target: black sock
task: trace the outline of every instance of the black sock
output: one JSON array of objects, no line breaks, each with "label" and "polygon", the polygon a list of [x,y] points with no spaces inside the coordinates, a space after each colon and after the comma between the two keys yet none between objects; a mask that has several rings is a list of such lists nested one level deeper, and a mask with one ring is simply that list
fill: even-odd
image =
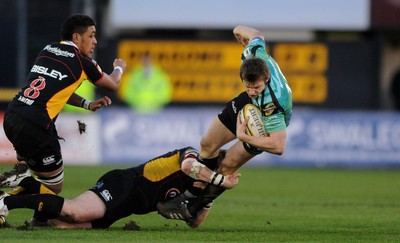
[{"label": "black sock", "polygon": [[198,187],[193,186],[189,186],[187,189],[187,191],[191,193],[193,196],[197,196],[201,193],[202,189]]},{"label": "black sock", "polygon": [[214,170],[218,167],[219,163],[218,158],[218,156],[214,158],[202,158],[200,155],[198,158],[199,162],[200,162],[209,168],[209,169]]},{"label": "black sock", "polygon": [[40,192],[40,189],[41,183],[35,179],[31,176],[23,179],[19,184],[19,186],[25,188],[25,194],[35,194]]},{"label": "black sock", "polygon": [[23,179],[19,184],[19,186],[25,189],[17,194],[17,195],[34,194],[56,194],[52,191],[46,186],[31,176]]},{"label": "black sock", "polygon": [[208,205],[210,203],[211,203],[220,195],[225,191],[225,188],[210,184],[208,184],[204,190],[198,195],[198,197],[193,200],[189,201],[189,203],[187,206],[190,213],[193,216],[197,215],[197,212]]},{"label": "black sock", "polygon": [[40,222],[47,222],[48,218],[45,213],[41,212],[35,210],[33,217],[35,219]]},{"label": "black sock", "polygon": [[9,196],[4,198],[4,202],[8,209],[11,210],[17,208],[27,208],[32,209],[41,213],[44,214],[45,218],[51,219],[59,216],[61,212],[64,202],[64,198],[55,195],[47,194],[37,194],[33,195],[23,195]]}]

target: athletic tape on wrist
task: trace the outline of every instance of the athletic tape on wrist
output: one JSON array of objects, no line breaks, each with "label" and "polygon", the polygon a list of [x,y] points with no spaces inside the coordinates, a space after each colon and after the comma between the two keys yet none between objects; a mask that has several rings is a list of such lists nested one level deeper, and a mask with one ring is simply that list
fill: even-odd
[{"label": "athletic tape on wrist", "polygon": [[121,73],[122,74],[123,74],[123,70],[122,67],[118,66],[117,66],[113,69],[115,70],[119,70]]},{"label": "athletic tape on wrist", "polygon": [[214,171],[210,177],[210,183],[217,186],[222,186],[224,182],[225,178],[226,177],[221,174],[215,172]]},{"label": "athletic tape on wrist", "polygon": [[87,99],[82,99],[81,102],[80,106],[83,107],[84,103],[86,100]]},{"label": "athletic tape on wrist", "polygon": [[89,110],[90,110],[90,104],[93,102],[83,99],[81,103],[81,105],[84,109]]}]

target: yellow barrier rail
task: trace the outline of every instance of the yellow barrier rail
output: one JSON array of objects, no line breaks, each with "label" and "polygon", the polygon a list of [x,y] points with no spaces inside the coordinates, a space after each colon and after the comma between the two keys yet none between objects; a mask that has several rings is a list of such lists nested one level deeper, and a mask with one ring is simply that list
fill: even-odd
[{"label": "yellow barrier rail", "polygon": [[13,88],[0,88],[0,102],[8,102],[12,100],[15,95],[19,92],[19,89]]}]

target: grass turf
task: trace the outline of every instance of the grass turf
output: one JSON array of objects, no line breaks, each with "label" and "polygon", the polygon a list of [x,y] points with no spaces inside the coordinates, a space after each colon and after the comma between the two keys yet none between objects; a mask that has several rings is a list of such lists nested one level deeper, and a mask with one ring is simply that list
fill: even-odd
[{"label": "grass turf", "polygon": [[[246,167],[240,170],[242,176],[238,187],[225,193],[216,201],[208,218],[198,229],[189,229],[183,221],[167,220],[155,213],[144,215],[133,215],[117,222],[108,230],[60,230],[48,228],[36,228],[31,231],[21,231],[14,229],[0,229],[1,242],[71,242],[75,241],[90,242],[120,242],[124,241],[145,242],[185,242],[189,241],[202,242],[398,242],[400,238],[400,171],[378,170],[301,169],[271,168],[260,168]],[[70,198],[75,196],[95,184],[97,178],[112,167],[76,167],[68,166],[66,170],[64,191],[60,195]],[[25,220],[31,218],[33,212],[25,208],[11,211],[7,219],[14,226],[22,225]],[[141,227],[141,231],[123,231],[122,227],[131,220],[135,221]],[[1,166],[0,170],[5,171],[11,167]]]}]

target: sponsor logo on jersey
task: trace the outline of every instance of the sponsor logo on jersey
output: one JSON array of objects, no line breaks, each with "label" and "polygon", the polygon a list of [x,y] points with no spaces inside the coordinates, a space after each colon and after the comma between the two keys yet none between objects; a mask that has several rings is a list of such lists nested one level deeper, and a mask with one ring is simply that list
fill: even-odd
[{"label": "sponsor logo on jersey", "polygon": [[180,191],[176,188],[172,188],[168,190],[165,194],[165,200],[168,200],[176,197],[180,195]]},{"label": "sponsor logo on jersey", "polygon": [[50,156],[49,156],[45,158],[42,159],[43,165],[48,165],[55,162],[55,157],[56,156],[52,155]]},{"label": "sponsor logo on jersey", "polygon": [[97,182],[97,184],[93,187],[91,188],[94,189],[98,189],[103,187],[104,186],[104,182],[102,181],[101,181]]},{"label": "sponsor logo on jersey", "polygon": [[59,161],[57,161],[56,165],[58,165],[63,162],[63,161],[62,157]]},{"label": "sponsor logo on jersey", "polygon": [[35,101],[28,98],[21,96],[19,96],[18,99],[18,101],[22,102],[28,105],[32,105],[34,102]]},{"label": "sponsor logo on jersey", "polygon": [[44,203],[41,201],[40,201],[37,208],[37,211],[40,212],[43,210]]},{"label": "sponsor logo on jersey", "polygon": [[235,101],[232,101],[232,108],[235,114],[237,113],[237,109],[236,106]]},{"label": "sponsor logo on jersey", "polygon": [[45,50],[51,53],[52,53],[57,56],[71,57],[71,58],[75,57],[75,54],[64,50],[62,50],[58,47],[52,47],[51,45],[47,45],[44,49]]},{"label": "sponsor logo on jersey", "polygon": [[244,52],[245,57],[249,56],[251,54],[249,48],[246,48]]},{"label": "sponsor logo on jersey", "polygon": [[55,78],[61,81],[63,79],[67,77],[68,77],[68,75],[64,75],[60,72],[54,69],[49,72],[49,68],[37,65],[34,65],[31,70],[31,72],[42,74],[49,76],[53,78]]},{"label": "sponsor logo on jersey", "polygon": [[108,201],[107,202],[112,200],[113,199],[112,196],[108,190],[104,190],[100,192],[101,196],[106,200],[104,201]]},{"label": "sponsor logo on jersey", "polygon": [[267,104],[263,109],[263,113],[264,111],[265,116],[268,116],[272,114],[276,108],[275,104],[274,103],[271,103]]}]

